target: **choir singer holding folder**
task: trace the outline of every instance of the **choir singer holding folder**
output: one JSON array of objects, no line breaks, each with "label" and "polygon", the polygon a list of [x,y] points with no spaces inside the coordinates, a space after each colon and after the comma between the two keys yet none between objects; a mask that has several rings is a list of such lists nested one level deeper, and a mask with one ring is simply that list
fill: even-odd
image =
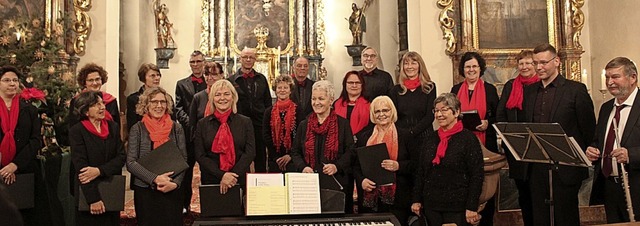
[{"label": "choir singer holding folder", "polygon": [[[179,152],[182,158],[174,159],[161,159],[153,163],[182,161],[186,165],[187,157],[184,131],[180,124],[172,120],[170,116],[172,112],[169,106],[173,106],[172,98],[165,90],[159,87],[145,89],[136,106],[136,113],[142,116],[142,120],[131,127],[129,138],[127,157],[127,168],[134,178],[133,184],[135,208],[138,225],[144,226],[161,225],[173,225],[177,226],[183,224],[181,203],[183,203],[184,194],[180,187],[186,171],[178,172],[170,171],[154,172],[151,168],[151,164],[142,165],[142,158],[149,157],[152,152],[157,151],[163,145],[173,145]],[[153,160],[146,159],[145,163]],[[183,189],[192,189],[188,187]]]},{"label": "choir singer holding folder", "polygon": [[410,155],[407,143],[410,137],[410,131],[394,126],[397,119],[397,111],[391,99],[387,96],[379,96],[372,101],[370,111],[370,119],[375,125],[373,129],[363,131],[358,138],[358,143],[362,142],[369,146],[384,143],[390,158],[374,163],[385,170],[395,173],[395,180],[393,184],[389,185],[379,185],[365,176],[368,172],[363,172],[364,168],[360,162],[369,160],[373,160],[365,155],[358,154],[359,161],[355,160],[354,173],[358,186],[359,208],[359,213],[375,213],[390,212],[396,216],[400,222],[407,222],[411,200],[412,177],[414,170],[410,160]]},{"label": "choir singer holding folder", "polygon": [[201,180],[203,185],[210,184],[220,184],[220,193],[224,194],[233,186],[246,184],[246,173],[250,172],[250,165],[255,156],[255,143],[253,126],[251,119],[243,115],[237,113],[238,94],[232,83],[227,80],[218,80],[210,87],[209,99],[212,103],[212,114],[200,120],[197,124],[194,137],[195,151],[194,149],[196,159],[200,166],[201,172]]},{"label": "choir singer holding folder", "polygon": [[72,160],[77,184],[75,193],[77,198],[80,186],[90,208],[90,212],[82,211],[76,211],[76,225],[94,225],[115,226],[119,225],[119,211],[107,211],[103,199],[108,194],[101,194],[98,188],[98,183],[115,175],[121,175],[125,159],[124,147],[120,137],[119,123],[105,119],[106,109],[100,91],[87,91],[79,94],[75,100],[73,112],[80,121],[70,128],[69,133]]}]

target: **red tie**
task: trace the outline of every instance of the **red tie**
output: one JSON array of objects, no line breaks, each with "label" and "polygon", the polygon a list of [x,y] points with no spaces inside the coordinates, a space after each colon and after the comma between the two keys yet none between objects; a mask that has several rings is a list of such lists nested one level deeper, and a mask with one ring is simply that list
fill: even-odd
[{"label": "red tie", "polygon": [[[604,150],[603,161],[602,172],[605,177],[609,177],[612,171],[612,166],[611,153],[613,149],[614,143],[616,139],[616,130],[614,127],[614,121],[615,125],[619,125],[620,117],[620,111],[628,105],[624,105],[616,106],[616,109],[613,120],[611,124],[606,138]],[[615,126],[618,127],[620,126]]]},{"label": "red tie", "polygon": [[195,82],[199,84],[203,83],[204,81],[202,77],[199,78],[194,76],[191,76],[191,81],[194,82]]}]

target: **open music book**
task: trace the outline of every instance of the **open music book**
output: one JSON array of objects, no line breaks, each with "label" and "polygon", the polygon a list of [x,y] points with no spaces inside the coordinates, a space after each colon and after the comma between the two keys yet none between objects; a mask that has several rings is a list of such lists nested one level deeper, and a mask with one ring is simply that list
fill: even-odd
[{"label": "open music book", "polygon": [[246,216],[296,214],[317,214],[321,213],[321,207],[320,188],[318,174],[312,173],[288,173],[284,174],[247,174],[247,203]]}]

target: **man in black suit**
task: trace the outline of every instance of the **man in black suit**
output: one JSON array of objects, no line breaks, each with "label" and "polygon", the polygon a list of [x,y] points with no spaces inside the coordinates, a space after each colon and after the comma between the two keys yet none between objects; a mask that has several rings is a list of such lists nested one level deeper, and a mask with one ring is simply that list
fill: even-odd
[{"label": "man in black suit", "polygon": [[313,111],[311,105],[311,96],[312,86],[316,82],[308,78],[309,66],[309,62],[307,58],[303,57],[298,57],[294,62],[294,76],[295,81],[291,96],[292,101],[297,104],[297,105],[300,110],[296,116],[297,121],[302,121]]},{"label": "man in black suit", "polygon": [[361,60],[364,69],[359,72],[363,75],[364,80],[363,95],[368,101],[371,101],[377,97],[383,95],[388,95],[394,85],[393,79],[389,73],[385,71],[381,70],[377,68],[378,64],[378,53],[373,47],[367,47],[362,51]]},{"label": "man in black suit", "polygon": [[[554,47],[548,44],[542,44],[534,49],[533,63],[540,81],[525,87],[523,104],[527,122],[546,123],[559,123],[567,135],[574,138],[583,150],[592,139],[594,134],[595,124],[594,107],[585,85],[574,81],[565,79],[559,72],[560,60]],[[580,225],[578,202],[578,194],[582,181],[588,177],[588,169],[583,167],[561,166],[553,166],[549,164],[535,163],[529,163],[522,166],[527,169],[520,171],[526,175],[518,175],[519,178],[525,178],[530,188],[533,211],[533,219],[534,225],[550,225],[550,206],[547,202],[549,195],[549,169],[553,169],[553,188],[555,224],[565,226]]]},{"label": "man in black suit", "polygon": [[237,102],[238,113],[251,118],[253,124],[255,136],[255,155],[254,164],[255,172],[267,172],[267,158],[266,147],[262,137],[262,124],[265,110],[272,106],[272,99],[267,78],[262,74],[254,70],[253,67],[256,61],[256,53],[254,49],[245,48],[240,54],[241,62],[241,67],[230,79],[234,85],[238,94],[238,104]]},{"label": "man in black suit", "polygon": [[618,163],[623,163],[628,174],[630,191],[636,221],[640,221],[640,212],[638,208],[640,204],[640,138],[640,129],[640,104],[634,101],[640,100],[637,84],[637,67],[630,59],[623,57],[616,57],[605,66],[607,88],[614,99],[605,102],[600,109],[594,142],[587,148],[586,155],[595,165],[594,181],[590,200],[591,204],[604,204],[608,223],[628,222],[630,220],[621,177],[622,176],[621,167]]},{"label": "man in black suit", "polygon": [[[204,54],[196,49],[190,56],[189,62],[192,74],[185,78],[178,81],[176,85],[175,94],[175,98],[176,102],[175,107],[175,115],[178,122],[185,128],[189,128],[189,115],[190,105],[195,94],[207,88],[207,86],[204,80]],[[183,207],[188,213],[190,210],[190,205],[192,193],[191,186],[193,175],[193,168],[195,164],[195,155],[193,149],[193,144],[191,141],[191,133],[192,129],[184,129],[187,142],[187,162],[189,166],[189,169],[187,169],[181,186],[184,187],[185,194]]]}]

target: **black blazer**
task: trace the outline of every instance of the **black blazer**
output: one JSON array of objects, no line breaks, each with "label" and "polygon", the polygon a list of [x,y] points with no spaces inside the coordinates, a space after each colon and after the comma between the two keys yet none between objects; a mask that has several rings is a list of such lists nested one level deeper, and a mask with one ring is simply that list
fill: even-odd
[{"label": "black blazer", "polygon": [[[559,75],[553,83],[557,86],[551,112],[551,122],[555,122],[561,125],[567,136],[574,137],[577,142],[583,150],[593,138],[595,127],[595,119],[593,103],[584,84],[565,79],[562,75]],[[558,172],[560,181],[566,184],[573,184],[580,183],[589,176],[587,168],[581,167],[560,166]],[[533,115],[538,91],[542,86],[542,80],[524,88],[524,95],[523,106],[525,113],[525,118],[526,122],[533,122]],[[527,170],[523,170],[524,175],[513,175],[512,178],[524,179],[528,179]],[[522,166],[528,168],[529,162]]]},{"label": "black blazer", "polygon": [[[246,116],[250,118],[256,127],[262,126],[262,122],[265,110],[272,106],[272,99],[268,82],[265,76],[258,72],[252,69],[255,76],[253,77],[254,83],[252,87],[246,82],[240,69],[239,69],[230,80],[238,93],[238,101],[237,105],[238,113]],[[249,88],[251,88],[253,92],[249,92]]]},{"label": "black blazer", "polygon": [[[316,159],[316,161],[329,164],[335,164],[338,170],[338,171],[334,176],[342,185],[346,185],[348,181],[348,175],[351,174],[351,165],[354,145],[353,136],[350,126],[349,121],[337,115],[338,121],[338,151],[336,159],[331,161],[322,157],[322,159]],[[305,167],[309,166],[305,160],[305,146],[308,117],[299,124],[298,131],[291,153],[293,167],[297,172],[301,172]],[[316,146],[315,150],[319,156],[323,156],[325,139],[316,139]],[[318,173],[322,173],[322,165],[317,164],[315,169]]]},{"label": "black blazer", "polygon": [[408,90],[404,95],[400,95],[401,89],[401,85],[395,85],[388,94],[397,109],[398,119],[396,126],[409,130],[413,136],[421,135],[421,137],[425,137],[429,133],[433,132],[433,123],[435,118],[433,112],[434,101],[437,94],[436,84],[432,82],[433,86],[432,89],[428,94],[423,92],[421,86],[412,92]]},{"label": "black blazer", "polygon": [[[69,130],[70,135],[71,153],[75,181],[82,189],[86,199],[89,204],[102,200],[100,193],[97,186],[100,180],[115,175],[121,175],[125,160],[125,155],[123,143],[120,138],[120,130],[119,125],[112,121],[108,121],[108,125],[109,135],[104,141],[90,132],[79,122]],[[81,169],[88,166],[97,167],[100,171],[100,176],[87,184],[81,185],[78,179]]]},{"label": "black blazer", "polygon": [[[216,135],[221,124],[213,114],[200,120],[197,124],[194,137],[194,146],[195,157],[201,168],[201,178],[202,184],[219,184],[225,172],[219,169],[220,158],[219,154],[211,152],[212,143]],[[233,137],[235,150],[236,160],[235,164],[230,171],[239,175],[238,183],[244,185],[246,181],[246,175],[249,171],[249,167],[255,156],[255,145],[254,130],[250,119],[243,115],[232,113],[229,117],[227,122],[230,128]]]},{"label": "black blazer", "polygon": [[[618,131],[622,135],[620,140],[621,146],[628,150],[629,158],[629,162],[626,166],[629,178],[629,182],[633,206],[636,217],[640,216],[640,210],[636,207],[640,206],[640,139],[637,138],[640,137],[640,90],[636,96],[627,121],[623,131]],[[611,112],[614,106],[614,99],[604,102],[600,110],[594,140],[591,146],[598,148],[602,153],[604,150],[605,136],[608,129],[606,126]],[[593,205],[604,203],[605,187],[604,189],[605,179],[601,172],[601,158],[598,161],[594,162],[595,168],[593,185],[590,202]]]},{"label": "black blazer", "polygon": [[[495,86],[485,81],[485,82],[486,110],[485,118],[488,122],[489,125],[485,133],[486,142],[485,143],[485,147],[489,150],[495,152],[498,150],[497,143],[497,138],[495,130],[492,125],[496,122],[496,115],[499,99],[497,94],[497,90]],[[462,83],[460,83],[452,87],[451,93],[457,94],[460,90]]]},{"label": "black blazer", "polygon": [[[60,132],[60,136],[55,136],[60,139],[58,139],[58,143],[62,145],[70,145],[70,141],[67,140],[68,137],[70,140],[69,129],[79,122],[80,120],[74,111],[75,107],[75,102],[76,96],[70,100],[70,105],[69,112],[65,119],[64,123],[66,126],[67,130],[57,131],[55,132]],[[112,115],[113,121],[120,125],[120,115],[118,107],[117,99],[110,103],[105,105],[106,110]]]},{"label": "black blazer", "polygon": [[208,94],[205,89],[195,94],[192,101],[190,105],[189,116],[189,124],[185,126],[184,130],[190,130],[191,137],[186,137],[187,141],[193,142],[193,134],[195,134],[196,125],[200,119],[204,118],[204,115],[208,101]]},{"label": "black blazer", "polygon": [[[12,162],[17,165],[18,169],[15,173],[17,174],[34,172],[35,163],[37,153],[42,147],[42,142],[40,133],[41,127],[41,120],[38,116],[37,109],[32,105],[20,99],[19,104],[20,112],[19,110],[18,121],[14,133],[14,139],[16,146],[16,153]],[[1,129],[0,130],[0,143],[4,135]]]},{"label": "black blazer", "polygon": [[296,117],[300,121],[304,120],[309,114],[313,112],[311,104],[312,85],[316,82],[307,78],[304,81],[304,87],[302,87],[303,91],[303,97],[300,97],[298,90],[300,88],[296,80],[294,83],[294,86],[292,90],[291,96],[291,100],[299,106],[297,107],[301,110],[297,113]]},{"label": "black blazer", "polygon": [[[190,106],[196,93],[203,90],[207,87],[205,82],[195,87],[191,80],[191,76],[187,76],[186,78],[181,79],[176,83],[175,96],[175,109],[174,113],[177,121],[184,127],[187,127],[189,122],[189,114]],[[190,130],[185,129],[185,137],[190,137]]]}]

